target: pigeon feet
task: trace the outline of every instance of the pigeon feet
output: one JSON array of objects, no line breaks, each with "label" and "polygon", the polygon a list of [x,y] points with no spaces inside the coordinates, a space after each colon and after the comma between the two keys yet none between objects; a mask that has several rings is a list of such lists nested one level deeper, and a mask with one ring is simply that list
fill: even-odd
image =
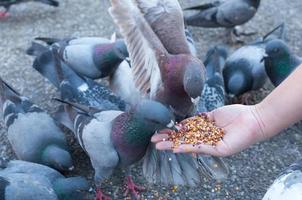
[{"label": "pigeon feet", "polygon": [[235,27],[233,30],[233,34],[237,37],[244,36],[251,36],[257,34],[257,32],[241,32],[243,31],[239,32],[241,31],[237,29],[239,28]]},{"label": "pigeon feet", "polygon": [[126,185],[127,183],[125,194],[124,192],[124,196],[127,196],[130,192],[135,198],[136,199],[140,199],[139,194],[139,192],[145,190],[144,187],[136,185],[133,181],[131,177],[132,176],[127,176],[127,181]]},{"label": "pigeon feet", "polygon": [[237,98],[238,97],[234,97],[232,101],[233,104],[241,104],[246,105],[250,105],[252,104],[251,100],[252,102],[252,95],[249,93],[244,93],[244,94]]},{"label": "pigeon feet", "polygon": [[9,16],[9,13],[5,11],[6,12],[0,12],[0,19],[3,19]]},{"label": "pigeon feet", "polygon": [[97,188],[96,191],[96,196],[95,200],[111,200],[111,197],[107,195],[106,195],[102,192],[100,188]]},{"label": "pigeon feet", "polygon": [[238,27],[236,27],[228,29],[229,35],[229,39],[228,39],[230,44],[242,44],[246,43],[240,38],[247,36],[251,36],[257,34],[257,32],[244,32],[239,30]]}]

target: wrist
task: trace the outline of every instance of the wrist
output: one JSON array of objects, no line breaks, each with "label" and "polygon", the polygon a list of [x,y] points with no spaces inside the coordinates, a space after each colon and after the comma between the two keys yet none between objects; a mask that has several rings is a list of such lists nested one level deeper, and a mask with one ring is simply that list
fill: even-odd
[{"label": "wrist", "polygon": [[263,112],[262,108],[260,104],[257,104],[250,107],[250,110],[254,119],[254,128],[255,126],[254,134],[256,135],[257,141],[262,141],[268,138],[267,133],[265,128],[266,126],[263,117]]},{"label": "wrist", "polygon": [[270,103],[265,100],[263,100],[263,101],[253,106],[253,111],[252,111],[258,124],[259,128],[258,132],[260,141],[265,140],[277,134],[283,129],[282,122],[283,121],[276,112],[279,108],[274,108]]}]

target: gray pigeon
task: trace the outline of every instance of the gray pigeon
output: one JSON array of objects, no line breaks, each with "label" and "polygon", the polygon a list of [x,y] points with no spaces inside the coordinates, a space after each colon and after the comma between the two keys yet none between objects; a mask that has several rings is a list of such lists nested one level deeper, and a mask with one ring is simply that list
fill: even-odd
[{"label": "gray pigeon", "polygon": [[15,161],[11,161],[6,165],[4,169],[0,169],[0,199],[3,200],[83,200],[82,191],[88,191],[89,187],[88,182],[84,178],[80,177],[72,177],[66,178],[61,174],[57,171],[53,169],[46,166],[29,162],[16,160]]},{"label": "gray pigeon", "polygon": [[36,2],[40,2],[46,4],[56,7],[60,6],[59,5],[59,2],[55,0],[0,0],[0,7],[4,7],[5,9],[5,11],[4,12],[0,12],[0,19],[4,17],[7,17],[8,16],[8,12],[10,8],[12,5],[21,3],[26,2],[32,1]]},{"label": "gray pigeon", "polygon": [[262,200],[301,200],[302,198],[302,160],[299,160],[290,166],[290,167],[283,171],[270,187],[267,191],[265,195]]},{"label": "gray pigeon", "polygon": [[125,102],[121,99],[115,95],[104,85],[96,82],[88,78],[83,77],[74,72],[69,65],[61,60],[59,54],[58,50],[55,45],[50,49],[40,44],[35,43],[36,48],[34,55],[38,55],[37,56],[34,61],[33,66],[37,71],[51,82],[55,87],[59,89],[62,99],[83,104],[83,105],[96,107],[100,109],[106,108],[107,109],[109,108],[113,110],[126,110],[127,106]]},{"label": "gray pigeon", "polygon": [[106,109],[102,110],[59,100],[60,101],[66,103],[65,109],[61,107],[57,114],[57,119],[73,131],[81,146],[89,156],[93,167],[95,171],[95,179],[97,186],[97,199],[100,200],[108,198],[101,190],[101,185],[104,184],[104,180],[110,178],[115,168],[119,166],[127,170],[127,187],[126,194],[131,193],[138,199],[138,191],[142,188],[134,184],[131,175],[130,166],[139,161],[144,155],[154,132],[166,128],[171,128],[174,124],[174,118],[171,112],[164,106],[157,102],[149,100],[141,100],[138,104],[134,106],[127,112]]},{"label": "gray pigeon", "polygon": [[267,54],[264,56],[265,62],[265,69],[267,74],[274,86],[278,86],[282,81],[288,77],[291,73],[293,71],[301,64],[302,64],[302,58],[297,56],[292,52],[284,41],[277,39],[270,41],[266,46],[265,53]]},{"label": "gray pigeon", "polygon": [[[226,91],[229,95],[234,96],[239,96],[243,94],[252,90],[258,90],[263,86],[267,79],[267,77],[264,66],[263,58],[265,55],[265,48],[268,42],[276,38],[285,39],[285,25],[281,24],[275,28],[263,37],[250,44],[244,46],[238,49],[234,52],[227,58],[223,72],[224,79]],[[243,97],[244,102],[242,103],[248,104],[248,100]]]},{"label": "gray pigeon", "polygon": [[196,107],[196,113],[209,112],[225,105],[225,99],[224,82],[222,74],[223,69],[228,54],[226,49],[222,47],[216,46],[208,50],[204,63],[206,67],[207,73],[207,78],[206,83],[199,101],[197,102]]},{"label": "gray pigeon", "polygon": [[185,17],[185,22],[187,25],[203,27],[207,28],[224,27],[229,28],[232,40],[233,41],[234,35],[238,37],[241,35],[251,35],[244,33],[239,33],[235,28],[236,26],[241,25],[249,21],[255,15],[260,4],[260,0],[222,0],[218,1],[214,1],[213,3],[209,3],[197,6],[189,7],[184,10],[198,10],[199,12],[195,14]]},{"label": "gray pigeon", "polygon": [[193,56],[197,56],[197,51],[195,46],[195,42],[192,34],[188,28],[185,28],[185,34],[188,46],[189,46],[190,51]]},{"label": "gray pigeon", "polygon": [[[64,39],[46,38],[42,38],[40,37],[35,40],[40,40],[46,42],[51,47],[55,45],[58,49],[61,61],[69,65],[74,71],[80,75],[93,79],[106,77],[113,73],[116,68],[128,55],[127,48],[123,40],[120,39],[115,41],[114,37],[111,41],[105,38],[95,37],[69,38]],[[36,54],[36,57],[41,51],[40,46],[33,43],[31,47],[26,52],[31,55]]]},{"label": "gray pigeon", "polygon": [[7,128],[8,139],[14,151],[18,158],[23,160],[47,165],[61,171],[65,171],[73,169],[71,156],[68,150],[64,134],[57,125],[55,121],[45,112],[32,103],[25,97],[22,96],[0,78],[0,104],[4,121]]}]

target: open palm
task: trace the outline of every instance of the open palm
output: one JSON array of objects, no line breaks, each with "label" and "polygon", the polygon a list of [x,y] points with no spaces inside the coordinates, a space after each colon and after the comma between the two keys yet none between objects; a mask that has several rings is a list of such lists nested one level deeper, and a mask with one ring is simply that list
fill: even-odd
[{"label": "open palm", "polygon": [[214,146],[203,144],[195,146],[187,144],[181,145],[179,147],[172,149],[173,145],[172,142],[166,140],[171,132],[171,130],[164,130],[160,132],[152,137],[152,142],[156,143],[156,148],[160,150],[172,150],[176,153],[198,153],[216,156],[226,156],[231,155],[240,151],[259,141],[263,138],[260,124],[259,119],[255,106],[234,105],[230,105],[219,108],[207,114],[209,118],[215,122],[217,126],[223,128],[225,132],[225,135],[222,141],[218,142],[217,146]]}]

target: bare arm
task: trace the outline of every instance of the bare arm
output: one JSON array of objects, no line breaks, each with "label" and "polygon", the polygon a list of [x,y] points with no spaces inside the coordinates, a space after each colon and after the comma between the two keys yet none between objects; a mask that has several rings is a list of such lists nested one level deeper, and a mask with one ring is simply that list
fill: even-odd
[{"label": "bare arm", "polygon": [[264,139],[269,138],[277,134],[282,130],[297,122],[302,119],[302,65],[300,65],[291,75],[276,88],[261,102],[255,106],[255,110],[258,112],[261,126],[263,130],[264,135]]},{"label": "bare arm", "polygon": [[[258,104],[253,106],[235,105],[225,106],[208,113],[209,117],[216,122],[217,126],[224,128],[226,133],[224,139],[215,146],[203,145],[193,147],[192,145],[182,145],[173,151],[177,153],[182,152],[190,152],[208,154],[216,156],[228,156],[247,148],[254,143],[267,139],[279,133],[286,128],[302,119],[302,65],[300,65],[288,78],[268,95],[263,101]],[[161,133],[154,136],[151,141],[157,143],[156,147],[161,150],[172,150],[172,142],[163,141],[163,139],[168,137],[166,133],[170,133],[166,130]]]}]

